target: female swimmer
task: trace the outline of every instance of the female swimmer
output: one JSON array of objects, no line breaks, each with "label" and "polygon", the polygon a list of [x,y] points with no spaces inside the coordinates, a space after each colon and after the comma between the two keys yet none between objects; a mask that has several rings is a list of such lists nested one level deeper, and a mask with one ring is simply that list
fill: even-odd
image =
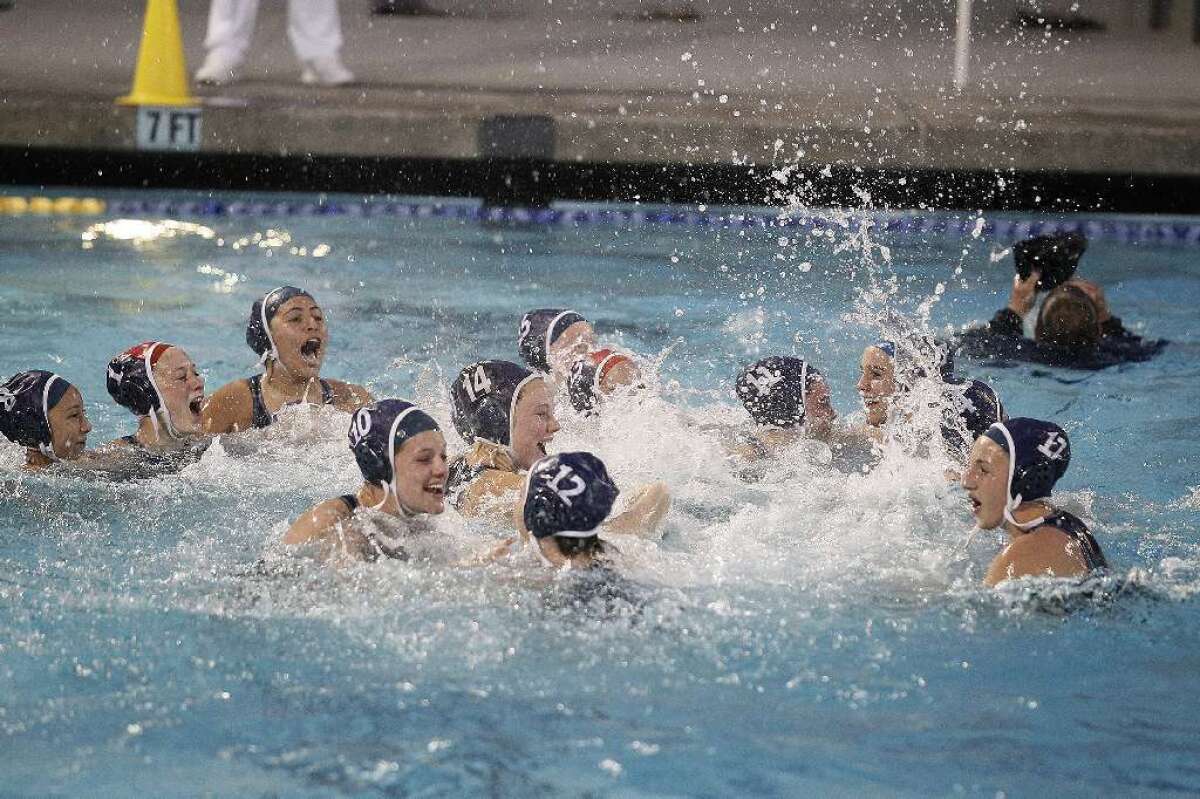
[{"label": "female swimmer", "polygon": [[[456,429],[471,448],[452,462],[447,490],[453,504],[465,517],[489,517],[492,521],[516,523],[524,480],[523,473],[546,453],[546,447],[560,428],[544,378],[509,361],[480,361],[464,368],[451,386],[452,419]],[[669,495],[663,483],[654,483],[638,492],[630,508],[608,523],[613,532],[651,532],[657,528],[669,507]]]},{"label": "female swimmer", "polygon": [[518,337],[518,349],[522,358],[529,367],[556,382],[563,380],[576,357],[586,354],[595,344],[595,335],[592,325],[577,312],[565,309],[539,309],[525,313],[521,320]]},{"label": "female swimmer", "polygon": [[0,387],[0,432],[11,441],[26,448],[26,469],[40,469],[59,461],[77,460],[84,453],[88,434],[92,429],[84,409],[82,396],[79,390],[59,375],[44,370],[31,370],[16,374]]},{"label": "female swimmer", "polygon": [[619,492],[600,459],[587,452],[571,452],[542,458],[533,465],[526,481],[518,524],[518,537],[511,538],[491,553],[491,560],[503,557],[532,542],[539,560],[547,566],[578,569],[605,565],[606,548],[596,529],[607,519]]},{"label": "female swimmer", "polygon": [[974,444],[962,483],[970,498],[973,513],[981,530],[1002,527],[1011,540],[989,566],[984,581],[990,587],[1009,579],[1030,576],[1078,577],[1107,567],[1107,562],[1098,544],[1081,520],[1069,513],[1055,509],[1049,501],[1051,490],[1067,469],[1070,459],[1070,446],[1065,432],[1053,423],[1026,418],[1016,418],[994,424]]},{"label": "female swimmer", "polygon": [[[427,414],[405,400],[386,399],[359,409],[352,418],[348,439],[364,480],[357,492],[322,502],[300,516],[284,536],[284,544],[319,543],[327,556],[338,555],[369,561],[385,558],[406,559],[403,540],[414,532],[420,515],[443,513],[447,467],[445,442],[438,424]],[[371,517],[370,511],[377,511],[392,518]]]},{"label": "female swimmer", "polygon": [[322,310],[307,291],[291,286],[281,286],[253,303],[246,332],[246,342],[257,353],[264,368],[263,374],[232,382],[218,389],[203,409],[204,429],[210,433],[224,433],[266,427],[272,424],[278,411],[284,406],[311,402],[351,412],[371,401],[370,395],[364,387],[335,380],[325,380],[319,376],[329,338]]},{"label": "female swimmer", "polygon": [[139,418],[137,432],[113,441],[115,445],[134,448],[157,455],[167,455],[201,451],[204,441],[201,411],[204,399],[204,382],[188,354],[178,347],[161,341],[146,341],[131,348],[111,359],[107,369],[107,390],[114,400]]},{"label": "female swimmer", "polygon": [[770,356],[744,367],[735,379],[735,390],[758,429],[737,444],[734,453],[748,460],[770,457],[805,436],[825,440],[833,436],[836,413],[831,404],[829,387],[821,373],[802,359],[788,356]]},{"label": "female swimmer", "polygon": [[641,371],[630,356],[610,349],[604,348],[577,357],[572,365],[568,382],[568,394],[573,407],[581,413],[593,413],[597,411],[603,398],[623,390],[644,388]]}]

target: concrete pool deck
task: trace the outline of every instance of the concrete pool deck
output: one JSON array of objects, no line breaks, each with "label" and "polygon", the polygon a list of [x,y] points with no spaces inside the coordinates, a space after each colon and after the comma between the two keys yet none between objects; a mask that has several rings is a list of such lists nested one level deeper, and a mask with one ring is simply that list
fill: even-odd
[{"label": "concrete pool deck", "polygon": [[[617,4],[589,13],[518,0],[489,13],[436,17],[374,17],[365,2],[342,2],[343,58],[359,79],[352,87],[302,87],[286,37],[283,3],[264,3],[243,82],[219,88],[194,87],[204,106],[203,150],[209,153],[467,159],[480,156],[479,126],[496,114],[544,115],[554,120],[556,162],[713,165],[798,163],[872,169],[1063,171],[1200,177],[1200,49],[1178,33],[1152,32],[1136,23],[1092,33],[1019,31],[995,15],[977,20],[970,85],[960,94],[951,88],[953,16],[863,19],[862,7],[838,3],[807,14],[768,2],[746,18],[714,14],[691,22],[639,20]],[[0,17],[0,147],[132,150],[133,112],[112,103],[130,87],[143,4],[134,0],[91,0],[85,4],[18,2]],[[207,2],[185,2],[179,10],[190,71],[202,62]]]}]

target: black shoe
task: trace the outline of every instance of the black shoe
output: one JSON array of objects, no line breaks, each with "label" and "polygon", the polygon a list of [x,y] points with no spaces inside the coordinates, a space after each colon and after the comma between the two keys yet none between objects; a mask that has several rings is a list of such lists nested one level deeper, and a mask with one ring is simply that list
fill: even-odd
[{"label": "black shoe", "polygon": [[374,5],[372,13],[378,15],[416,16],[437,17],[447,16],[447,13],[441,10],[429,7],[423,0],[381,0]]}]

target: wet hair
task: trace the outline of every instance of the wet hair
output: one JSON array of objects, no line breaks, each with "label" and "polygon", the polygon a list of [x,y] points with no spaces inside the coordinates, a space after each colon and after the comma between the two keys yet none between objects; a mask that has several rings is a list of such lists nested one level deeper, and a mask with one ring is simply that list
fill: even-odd
[{"label": "wet hair", "polygon": [[1100,327],[1097,309],[1089,296],[1083,290],[1071,285],[1060,285],[1049,293],[1041,305],[1035,328],[1035,337],[1038,341],[1050,343],[1072,350],[1085,350],[1094,348],[1098,345],[1100,337]]},{"label": "wet hair", "polygon": [[300,288],[284,285],[269,292],[261,299],[253,302],[246,330],[246,342],[265,364],[268,358],[278,360],[278,353],[270,329],[270,323],[284,303],[298,296],[303,296],[315,301],[311,294]]},{"label": "wet hair", "polygon": [[482,439],[503,446],[511,446],[513,420],[521,389],[541,376],[515,363],[497,360],[485,360],[466,366],[450,386],[453,425],[468,445]]},{"label": "wet hair", "polygon": [[37,449],[52,459],[57,459],[53,452],[49,413],[61,401],[71,384],[56,373],[44,370],[28,370],[14,375],[0,387],[0,432],[12,442],[25,447]]}]

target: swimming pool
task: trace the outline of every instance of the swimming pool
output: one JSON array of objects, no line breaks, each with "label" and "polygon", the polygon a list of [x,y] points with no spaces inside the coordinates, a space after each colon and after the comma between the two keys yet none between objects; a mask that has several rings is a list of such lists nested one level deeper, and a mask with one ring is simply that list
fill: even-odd
[{"label": "swimming pool", "polygon": [[[0,448],[0,794],[295,795],[1165,795],[1200,792],[1200,313],[1200,247],[1097,232],[1080,271],[1106,285],[1110,303],[1130,328],[1173,341],[1156,361],[1094,373],[960,365],[995,385],[1012,414],[1054,418],[1072,435],[1073,464],[1059,487],[1094,529],[1127,585],[1114,601],[976,587],[997,539],[971,530],[962,496],[922,461],[894,451],[870,474],[832,474],[808,461],[754,485],[735,480],[717,455],[719,444],[679,418],[737,419],[730,386],[738,364],[775,350],[808,355],[831,379],[839,412],[854,411],[857,355],[876,336],[862,307],[892,307],[939,330],[986,318],[1004,303],[1012,261],[992,259],[1005,242],[971,217],[866,228],[835,213],[818,225],[714,224],[699,212],[670,219],[606,218],[595,208],[562,219],[480,221],[474,211],[317,214],[309,197],[238,197],[235,213],[196,195],[169,217],[120,205],[182,195],[113,194],[102,216],[0,216],[0,373],[51,367],[81,386],[94,426],[93,445],[133,430],[132,418],[107,400],[103,366],[120,348],[156,336],[182,344],[206,372],[209,390],[253,370],[243,326],[252,299],[282,282],[308,286],[328,311],[332,340],[325,371],[385,395],[414,396],[446,421],[445,380],[476,357],[514,357],[517,319],[527,308],[568,303],[595,320],[603,337],[659,360],[660,400],[588,423],[565,417],[557,447],[589,446],[605,457],[621,485],[663,477],[676,496],[662,543],[623,542],[627,597],[599,598],[517,568],[461,569],[448,562],[388,563],[338,573],[279,554],[275,543],[298,510],[357,484],[337,413],[303,411],[287,424],[213,449],[179,476],[114,483],[21,473],[16,447]],[[484,548],[495,534],[445,515],[439,523],[453,554]],[[1108,220],[1111,231],[1136,230],[1145,220]],[[1013,217],[985,219],[1013,234]],[[281,201],[298,211],[265,215]]]}]

